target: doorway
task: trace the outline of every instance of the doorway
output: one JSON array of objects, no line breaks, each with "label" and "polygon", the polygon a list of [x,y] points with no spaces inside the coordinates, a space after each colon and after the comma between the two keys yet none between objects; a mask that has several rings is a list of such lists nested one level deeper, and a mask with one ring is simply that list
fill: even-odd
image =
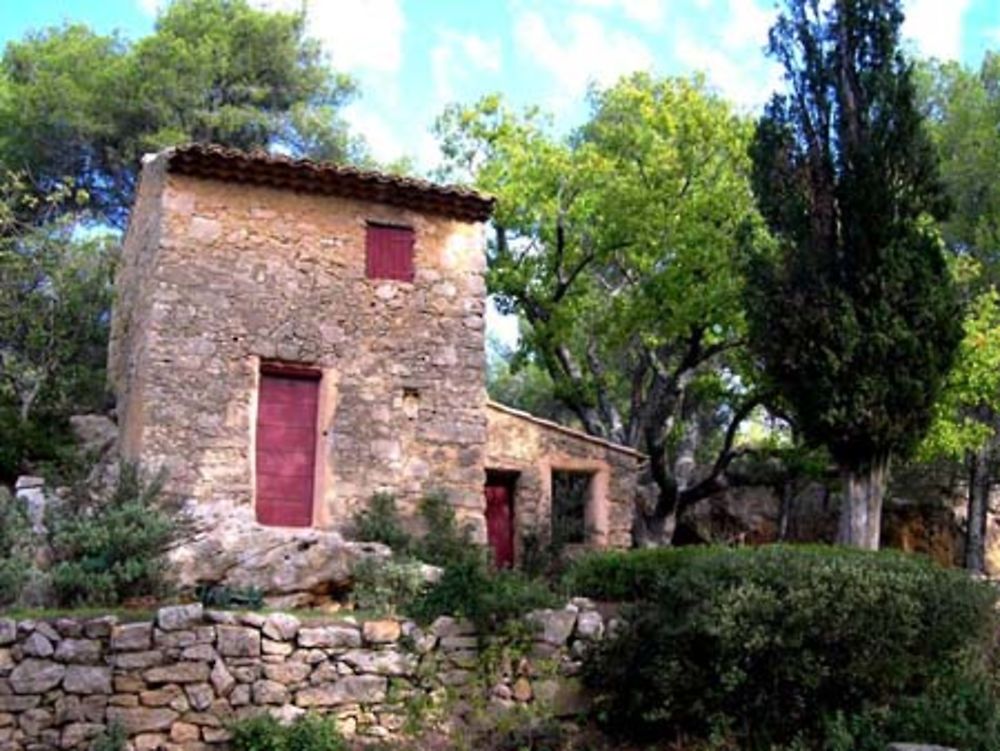
[{"label": "doorway", "polygon": [[516,473],[494,471],[488,470],[485,488],[487,532],[488,543],[492,552],[495,565],[499,568],[512,568],[514,563],[514,491],[517,477]]}]

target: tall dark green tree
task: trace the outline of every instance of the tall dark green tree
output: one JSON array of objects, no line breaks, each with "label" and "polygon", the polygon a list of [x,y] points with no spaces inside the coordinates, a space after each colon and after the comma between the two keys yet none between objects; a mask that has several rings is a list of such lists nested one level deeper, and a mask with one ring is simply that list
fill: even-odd
[{"label": "tall dark green tree", "polygon": [[929,426],[935,403],[962,335],[960,304],[933,221],[946,213],[936,156],[915,101],[912,67],[898,47],[902,13],[899,0],[837,0],[824,10],[813,0],[787,0],[769,39],[769,52],[784,66],[788,91],[774,96],[759,121],[752,149],[754,190],[775,243],[755,252],[749,264],[746,297],[751,345],[807,441],[826,446],[842,470],[844,496],[839,538],[844,543],[869,548],[878,547],[882,502],[891,461],[912,451]]}]

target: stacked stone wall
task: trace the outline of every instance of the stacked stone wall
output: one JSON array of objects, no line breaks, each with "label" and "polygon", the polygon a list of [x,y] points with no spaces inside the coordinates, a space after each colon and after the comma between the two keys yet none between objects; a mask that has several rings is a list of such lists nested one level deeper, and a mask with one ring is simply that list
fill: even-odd
[{"label": "stacked stone wall", "polygon": [[[585,704],[576,676],[587,647],[603,636],[605,625],[600,613],[585,600],[576,600],[563,610],[539,611],[528,616],[534,641],[528,650],[506,655],[478,637],[470,624],[443,616],[425,630],[405,619],[314,621],[288,615],[206,611],[198,604],[162,608],[151,622],[119,623],[115,617],[18,621],[0,618],[0,750],[86,749],[113,722],[124,727],[134,750],[225,748],[233,721],[267,711],[286,721],[309,711],[335,715],[344,734],[390,739],[415,728],[459,721],[476,707],[498,712],[521,705],[563,716],[580,712]],[[502,658],[484,663],[482,648]]]}]

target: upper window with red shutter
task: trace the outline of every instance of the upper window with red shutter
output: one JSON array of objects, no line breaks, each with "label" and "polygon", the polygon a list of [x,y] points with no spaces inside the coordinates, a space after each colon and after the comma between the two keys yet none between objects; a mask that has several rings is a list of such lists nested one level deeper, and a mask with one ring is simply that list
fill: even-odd
[{"label": "upper window with red shutter", "polygon": [[368,224],[366,235],[366,276],[370,279],[391,279],[412,282],[414,278],[414,232],[412,228],[377,224]]}]

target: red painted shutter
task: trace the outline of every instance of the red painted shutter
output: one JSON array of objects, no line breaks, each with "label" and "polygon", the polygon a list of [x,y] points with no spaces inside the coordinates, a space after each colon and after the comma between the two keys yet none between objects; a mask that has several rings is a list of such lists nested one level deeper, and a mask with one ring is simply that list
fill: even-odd
[{"label": "red painted shutter", "polygon": [[368,225],[366,236],[366,274],[369,279],[391,279],[405,281],[413,281],[414,275],[413,257],[414,253],[414,231],[410,228],[376,225]]},{"label": "red painted shutter", "polygon": [[262,372],[259,391],[256,442],[256,509],[258,521],[262,524],[278,526],[310,526],[312,522],[318,398],[318,373],[300,371],[294,373]]}]

